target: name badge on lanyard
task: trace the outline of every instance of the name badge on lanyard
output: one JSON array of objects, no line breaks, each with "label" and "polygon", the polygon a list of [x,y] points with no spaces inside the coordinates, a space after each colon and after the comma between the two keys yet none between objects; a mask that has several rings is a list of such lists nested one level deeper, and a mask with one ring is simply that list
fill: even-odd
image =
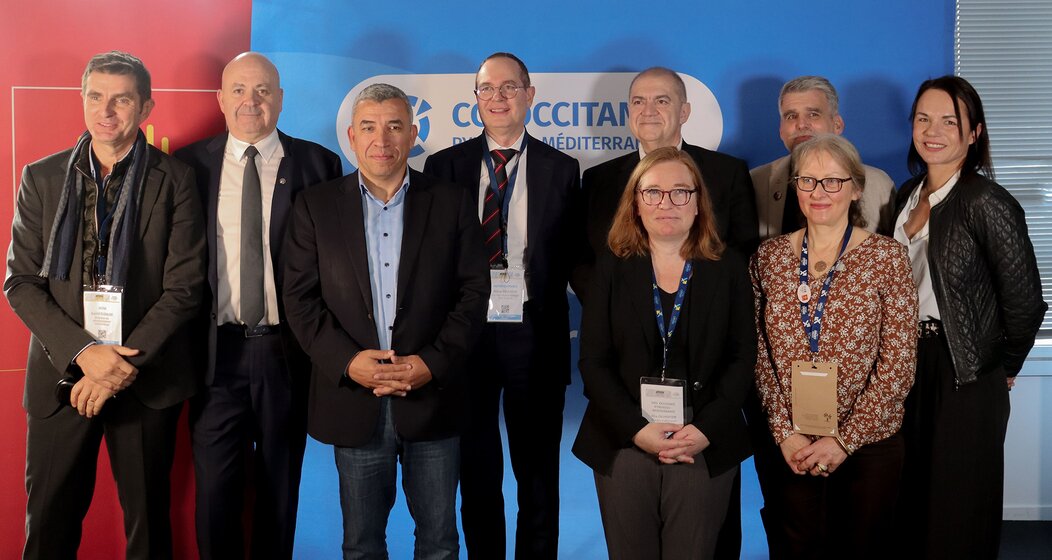
[{"label": "name badge on lanyard", "polygon": [[816,302],[814,317],[810,314],[811,291],[808,284],[808,231],[804,232],[801,251],[797,297],[800,303],[801,319],[812,355],[812,360],[796,360],[791,363],[792,403],[792,420],[795,431],[802,434],[838,437],[837,376],[837,363],[817,361],[822,323],[831,285],[840,260],[848,245],[853,228],[849,222],[845,231],[839,252],[824,281]]},{"label": "name badge on lanyard", "polygon": [[122,319],[123,287],[108,285],[99,285],[94,290],[84,289],[83,294],[84,329],[95,338],[99,344],[106,344],[119,345],[123,343],[122,336]]},{"label": "name badge on lanyard", "polygon": [[487,316],[488,322],[501,322],[522,323],[524,313],[524,302],[526,298],[525,272],[523,268],[514,267],[506,269],[490,269],[491,291]]},{"label": "name badge on lanyard", "polygon": [[688,259],[684,265],[669,321],[666,328],[656,278],[652,282],[656,321],[662,341],[662,364],[660,377],[640,377],[640,400],[642,416],[649,422],[683,424],[688,420],[686,412],[685,380],[666,378],[669,344],[678,322],[692,270],[692,262]]}]

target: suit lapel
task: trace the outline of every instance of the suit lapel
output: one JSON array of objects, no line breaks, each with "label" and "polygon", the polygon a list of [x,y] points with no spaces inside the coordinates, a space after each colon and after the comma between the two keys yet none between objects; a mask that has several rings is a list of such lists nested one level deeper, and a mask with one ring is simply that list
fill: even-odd
[{"label": "suit lapel", "polygon": [[714,272],[715,265],[712,261],[700,260],[694,260],[690,291],[690,298],[687,304],[689,308],[688,315],[688,334],[691,340],[702,342],[698,344],[688,344],[690,372],[696,372],[701,371],[701,360],[703,356],[704,341],[708,340],[707,326],[711,323],[707,320],[709,316],[713,301],[713,294],[721,290],[713,289],[712,284],[717,276]]},{"label": "suit lapel", "polygon": [[410,171],[410,187],[406,194],[406,206],[403,218],[403,234],[397,284],[398,292],[398,303],[400,307],[404,294],[408,293],[408,284],[413,275],[421,245],[426,231],[432,196],[428,182],[423,175]]},{"label": "suit lapel", "polygon": [[474,204],[473,208],[477,208],[479,203],[480,189],[480,176],[484,152],[486,148],[485,133],[463,144],[461,156],[454,161],[455,182],[471,186],[470,190],[471,198]]},{"label": "suit lapel", "polygon": [[[541,244],[533,242],[544,230],[543,225],[544,212],[538,209],[550,208],[549,201],[551,193],[548,187],[552,184],[553,166],[552,161],[544,156],[542,151],[529,152],[526,174],[527,194],[527,230],[526,249],[528,254],[526,260],[532,270],[544,269],[529,262],[536,251],[531,251],[531,247],[536,247]],[[541,142],[527,134],[528,140],[527,149]]]},{"label": "suit lapel", "polygon": [[205,191],[201,193],[204,202],[206,214],[206,234],[209,253],[208,276],[213,296],[213,311],[217,306],[218,289],[217,254],[217,229],[218,201],[227,134],[225,133],[217,136],[206,145],[207,154],[208,180]]},{"label": "suit lapel", "polygon": [[139,238],[143,238],[147,229],[152,213],[153,208],[157,200],[162,183],[164,179],[165,173],[157,167],[157,161],[154,157],[151,150],[147,148],[148,151],[147,156],[149,159],[145,170],[146,178],[141,194],[138,230]]},{"label": "suit lapel", "polygon": [[341,225],[340,229],[345,235],[346,243],[336,242],[342,244],[346,248],[355,280],[366,308],[372,310],[373,306],[367,254],[367,244],[365,236],[365,223],[360,192],[358,171],[345,177],[340,189],[341,193],[337,200],[337,214]]},{"label": "suit lapel", "polygon": [[626,284],[630,293],[629,297],[636,322],[642,330],[644,338],[647,344],[647,351],[652,354],[660,343],[653,301],[653,270],[649,256],[631,257],[625,262],[626,271]]},{"label": "suit lapel", "polygon": [[269,224],[270,249],[272,261],[274,265],[274,277],[277,287],[283,286],[283,268],[280,264],[282,261],[280,257],[286,228],[286,223],[291,205],[293,185],[297,183],[293,179],[298,177],[296,158],[292,157],[292,139],[279,131],[279,138],[282,146],[283,156],[278,167],[272,198]]}]

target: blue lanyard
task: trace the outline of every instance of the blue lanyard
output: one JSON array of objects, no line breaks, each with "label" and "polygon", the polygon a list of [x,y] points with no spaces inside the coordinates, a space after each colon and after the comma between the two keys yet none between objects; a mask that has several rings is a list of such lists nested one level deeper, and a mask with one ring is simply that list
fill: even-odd
[{"label": "blue lanyard", "polygon": [[[511,197],[518,172],[520,167],[517,162],[514,170],[508,176],[508,182],[502,194],[497,183],[492,155],[488,149],[484,149],[484,159],[489,175],[489,186],[498,200],[501,211],[500,218],[503,256],[506,263],[508,254],[508,233],[507,228]],[[520,146],[518,155],[520,163],[526,148],[527,136],[524,132],[522,142]],[[510,164],[510,160],[505,165]]]},{"label": "blue lanyard", "polygon": [[822,286],[815,310],[814,321],[811,321],[809,308],[810,292],[808,285],[808,233],[805,228],[802,244],[799,273],[800,277],[800,288],[797,294],[807,294],[807,298],[799,295],[802,321],[812,353],[817,354],[819,350],[819,342],[822,318],[825,310],[825,306],[839,259],[845,251],[850,239],[853,226],[849,223],[845,231],[841,247],[836,259],[830,267]]},{"label": "blue lanyard", "polygon": [[667,328],[664,322],[664,315],[660,299],[659,290],[656,280],[656,275],[652,271],[653,279],[652,286],[657,326],[662,339],[663,348],[661,378],[664,380],[668,361],[668,352],[669,342],[677,325],[692,269],[692,262],[687,260],[684,265],[679,285],[674,302],[671,316]]}]

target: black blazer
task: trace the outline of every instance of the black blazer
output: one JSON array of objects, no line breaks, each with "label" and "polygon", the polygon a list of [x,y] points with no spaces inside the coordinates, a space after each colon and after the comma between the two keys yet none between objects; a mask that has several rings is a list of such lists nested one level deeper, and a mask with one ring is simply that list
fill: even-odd
[{"label": "black blazer", "polygon": [[[600,474],[608,474],[618,450],[633,446],[632,437],[647,424],[640,411],[639,379],[660,368],[661,340],[654,319],[651,262],[649,256],[618,259],[608,251],[600,256],[584,309],[579,367],[589,402],[573,447],[573,454]],[[718,261],[695,261],[689,300],[686,304],[689,324],[687,394],[695,411],[692,422],[712,443],[703,453],[711,476],[716,476],[734,467],[751,454],[749,438],[740,407],[753,384],[756,353],[753,297],[744,261],[731,249]]]},{"label": "black blazer", "polygon": [[[683,148],[698,165],[711,200],[720,239],[743,255],[751,255],[759,245],[758,224],[753,186],[747,165],[743,160],[718,152],[684,143]],[[586,207],[587,232],[590,252],[581,259],[585,263],[594,262],[595,256],[607,251],[607,236],[623,192],[633,170],[640,160],[638,151],[633,151],[585,170],[582,183]]]},{"label": "black blazer", "polygon": [[[287,374],[305,378],[309,369],[309,359],[300,348],[287,325],[281,295],[283,284],[283,258],[282,253],[287,226],[287,218],[294,200],[300,191],[308,186],[338,178],[342,175],[342,161],[338,155],[315,143],[291,137],[278,131],[284,155],[279,165],[272,202],[269,233],[271,256],[274,267],[274,278],[278,296],[278,306]],[[208,250],[208,279],[211,290],[210,305],[204,310],[205,322],[200,328],[207,330],[207,358],[204,364],[205,384],[211,386],[214,380],[217,332],[218,281],[217,262],[217,223],[218,201],[224,154],[229,133],[223,133],[211,138],[199,141],[174,152],[175,157],[193,166],[197,179],[197,191],[206,214],[206,230]]]},{"label": "black blazer", "polygon": [[[285,248],[284,303],[289,325],[313,362],[308,415],[308,432],[319,441],[345,447],[362,446],[373,436],[378,419],[380,399],[345,375],[347,365],[359,350],[379,348],[375,324],[360,186],[357,172],[303,191],[294,203]],[[463,379],[466,359],[484,324],[489,294],[489,273],[476,208],[462,188],[448,183],[440,183],[412,170],[405,202],[403,236],[398,275],[397,309],[392,334],[392,348],[400,355],[418,354],[431,370],[433,381],[393,401],[394,424],[401,437],[412,441],[442,439],[457,434],[464,390]]]},{"label": "black blazer", "polygon": [[[196,315],[204,298],[205,242],[199,202],[194,192],[193,171],[150,145],[139,222],[139,238],[132,246],[122,312],[125,346],[139,349],[142,353],[127,360],[141,370],[126,392],[148,407],[161,410],[191,397],[197,386],[189,324]],[[82,259],[82,237],[78,232],[70,281],[38,277],[52,227],[71,149],[27,165],[19,188],[4,290],[17,315],[31,331],[24,400],[25,409],[35,417],[48,417],[61,407],[54,395],[55,384],[66,374],[75,355],[94,339],[83,327],[82,281],[79,264]]]},{"label": "black blazer", "polygon": [[[579,165],[577,160],[551,147],[527,134],[527,206],[526,281],[530,297],[525,309],[534,323],[537,347],[545,350],[535,354],[537,361],[535,370],[553,376],[566,385],[570,380],[570,355],[568,305],[566,288],[576,259],[581,253],[584,237]],[[464,188],[470,196],[477,217],[481,166],[487,145],[484,134],[466,142],[449,147],[428,157],[423,172],[439,179],[456,183]]]}]

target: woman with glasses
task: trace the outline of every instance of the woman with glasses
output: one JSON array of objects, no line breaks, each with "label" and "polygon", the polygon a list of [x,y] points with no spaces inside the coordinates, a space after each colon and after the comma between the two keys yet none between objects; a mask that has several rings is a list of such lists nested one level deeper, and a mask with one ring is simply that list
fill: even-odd
[{"label": "woman with glasses", "polygon": [[593,470],[610,559],[711,559],[740,462],[749,455],[748,437],[740,409],[751,382],[756,349],[752,317],[752,300],[744,261],[719,240],[710,200],[692,157],[671,146],[652,151],[638,163],[626,185],[608,237],[611,253],[601,257],[583,311],[580,367],[589,403],[572,451]]},{"label": "woman with glasses", "polygon": [[892,239],[864,231],[859,203],[865,184],[865,171],[856,149],[844,137],[821,134],[795,147],[790,159],[791,179],[806,227],[764,242],[749,265],[755,295],[758,348],[756,383],[773,441],[756,451],[757,470],[766,489],[765,512],[772,558],[884,557],[889,553],[891,517],[895,507],[905,447],[899,431],[905,398],[913,381],[916,344],[917,297],[905,248]]},{"label": "woman with glasses", "polygon": [[908,156],[909,170],[915,175],[899,189],[894,237],[908,247],[920,303],[917,379],[907,400],[903,433],[907,442],[901,514],[903,528],[917,545],[916,556],[927,558],[997,558],[1001,526],[1005,438],[1010,407],[1008,394],[1035,340],[1046,310],[1034,252],[1021,206],[1005,189],[993,181],[988,133],[981,101],[975,89],[962,78],[947,75],[921,84],[911,111],[913,137]]}]

